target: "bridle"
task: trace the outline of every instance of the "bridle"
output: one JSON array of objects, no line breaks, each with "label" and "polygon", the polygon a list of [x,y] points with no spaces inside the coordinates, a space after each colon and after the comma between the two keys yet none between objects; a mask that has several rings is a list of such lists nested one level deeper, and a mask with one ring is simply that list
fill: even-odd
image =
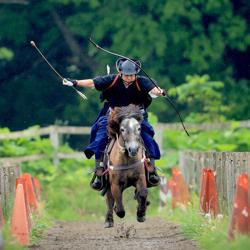
[{"label": "bridle", "polygon": [[[140,147],[142,150],[142,155],[141,159],[134,162],[134,163],[127,165],[129,164],[123,165],[114,165],[110,162],[110,158],[108,153],[107,155],[107,159],[108,159],[107,163],[108,167],[105,173],[109,171],[110,169],[114,171],[119,171],[131,169],[141,166],[142,162],[143,164],[146,158],[145,153],[145,147],[142,139],[140,135],[139,145],[139,149]],[[124,145],[125,145],[125,141],[121,133],[116,133],[116,141],[119,148],[119,152],[123,154],[127,151],[128,151],[126,147],[121,145],[121,144],[119,141],[120,136]]]},{"label": "bridle", "polygon": [[[119,148],[119,152],[121,153],[125,153],[126,149],[126,147],[122,146],[121,145],[119,142],[119,136],[117,132],[116,134],[116,138],[117,144]],[[125,146],[125,141],[123,137],[121,136],[124,143]]]}]

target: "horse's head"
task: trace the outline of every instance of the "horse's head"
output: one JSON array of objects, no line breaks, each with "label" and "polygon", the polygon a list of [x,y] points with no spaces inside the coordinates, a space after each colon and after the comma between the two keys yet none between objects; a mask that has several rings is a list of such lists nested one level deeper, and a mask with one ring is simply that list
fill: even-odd
[{"label": "horse's head", "polygon": [[134,157],[137,155],[139,148],[141,144],[141,139],[140,134],[141,130],[141,126],[139,122],[139,121],[134,118],[126,118],[121,122],[120,127],[120,134],[124,142],[124,146],[126,149],[128,153],[129,157]]},{"label": "horse's head", "polygon": [[138,106],[134,105],[131,104],[131,105],[124,107],[115,108],[111,114],[109,120],[109,134],[110,136],[114,136],[117,134],[121,137],[124,143],[124,146],[127,152],[129,157],[135,157],[137,154],[139,150],[141,143],[141,135],[140,137],[141,129],[141,123],[143,119],[142,115]]}]

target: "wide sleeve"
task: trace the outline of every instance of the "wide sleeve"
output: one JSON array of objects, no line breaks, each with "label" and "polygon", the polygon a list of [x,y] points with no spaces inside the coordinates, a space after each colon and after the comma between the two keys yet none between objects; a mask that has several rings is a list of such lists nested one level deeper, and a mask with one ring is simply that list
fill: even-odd
[{"label": "wide sleeve", "polygon": [[99,76],[94,78],[93,81],[94,81],[94,85],[97,90],[102,91],[109,87],[112,83],[115,78],[115,75],[112,74],[112,75]]},{"label": "wide sleeve", "polygon": [[[144,93],[149,93],[155,86],[149,78],[143,76],[139,76],[137,77],[140,87]],[[154,82],[156,81],[154,80],[153,80]]]}]

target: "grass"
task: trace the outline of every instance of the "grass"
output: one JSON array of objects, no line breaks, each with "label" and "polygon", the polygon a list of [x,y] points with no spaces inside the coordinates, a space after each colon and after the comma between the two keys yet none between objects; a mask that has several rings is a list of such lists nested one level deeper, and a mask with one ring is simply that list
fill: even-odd
[{"label": "grass", "polygon": [[203,216],[200,212],[197,198],[194,198],[194,202],[188,206],[185,210],[180,208],[172,210],[169,203],[166,208],[161,211],[161,216],[180,225],[181,229],[185,235],[197,241],[201,249],[210,250],[248,250],[250,247],[250,237],[242,235],[236,235],[235,240],[232,241],[228,240],[228,231],[230,219],[228,216],[220,216],[215,219],[208,216]]},{"label": "grass", "polygon": [[[47,214],[46,210],[44,207],[43,202],[40,202],[39,205],[38,209],[32,213],[32,230],[30,236],[30,245],[34,245],[38,242],[41,237],[43,232],[52,225],[51,221],[51,217]],[[26,247],[24,247],[19,244],[18,243],[15,238],[11,236],[11,234],[10,217],[8,217],[6,221],[2,231],[3,241],[4,244],[3,247],[4,250],[20,250],[29,249]]]},{"label": "grass", "polygon": [[49,228],[53,225],[53,219],[48,213],[45,206],[43,201],[40,201],[38,207],[37,211],[32,214],[32,228],[31,235],[30,239],[31,245],[35,245],[41,238],[44,231]]}]

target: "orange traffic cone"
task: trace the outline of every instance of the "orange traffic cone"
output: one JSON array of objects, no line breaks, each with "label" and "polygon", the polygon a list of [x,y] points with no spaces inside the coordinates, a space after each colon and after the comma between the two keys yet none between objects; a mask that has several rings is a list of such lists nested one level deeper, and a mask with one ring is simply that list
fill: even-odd
[{"label": "orange traffic cone", "polygon": [[20,176],[26,180],[26,184],[27,190],[26,189],[28,202],[30,206],[31,207],[32,207],[36,209],[37,207],[37,200],[35,195],[34,186],[33,184],[31,175],[27,173],[25,173]]},{"label": "orange traffic cone", "polygon": [[186,206],[188,202],[189,198],[189,195],[188,188],[183,177],[180,172],[177,168],[173,168],[172,171],[172,176],[169,180],[169,182],[168,184],[170,189],[172,193],[172,207],[173,209],[180,205],[182,205]]},{"label": "orange traffic cone", "polygon": [[13,236],[15,236],[18,241],[21,245],[28,245],[29,243],[29,231],[28,218],[26,210],[25,199],[23,186],[22,184],[18,184],[17,186],[14,204],[12,217],[11,220],[11,232]]},{"label": "orange traffic cone", "polygon": [[229,238],[232,239],[234,238],[234,232],[237,231],[240,233],[245,234],[250,234],[250,209],[248,195],[249,190],[248,189],[248,178],[247,174],[243,173],[238,177],[235,196],[234,199],[234,204],[229,231]]},{"label": "orange traffic cone", "polygon": [[40,200],[41,191],[40,187],[40,183],[38,179],[36,177],[32,177],[33,182],[35,187],[35,192],[37,196],[37,199]]},{"label": "orange traffic cone", "polygon": [[30,207],[28,201],[27,189],[28,189],[26,182],[27,181],[23,178],[19,178],[21,177],[17,178],[16,179],[16,189],[18,185],[18,184],[22,184],[23,185],[24,195],[26,208],[27,218],[28,216],[28,221],[29,231],[30,231],[32,226],[31,221],[31,212]]},{"label": "orange traffic cone", "polygon": [[203,171],[201,185],[200,200],[200,204],[201,210],[205,213],[210,213],[214,215],[215,216],[219,213],[218,198],[217,189],[216,187],[215,174],[212,169],[204,168]]}]

